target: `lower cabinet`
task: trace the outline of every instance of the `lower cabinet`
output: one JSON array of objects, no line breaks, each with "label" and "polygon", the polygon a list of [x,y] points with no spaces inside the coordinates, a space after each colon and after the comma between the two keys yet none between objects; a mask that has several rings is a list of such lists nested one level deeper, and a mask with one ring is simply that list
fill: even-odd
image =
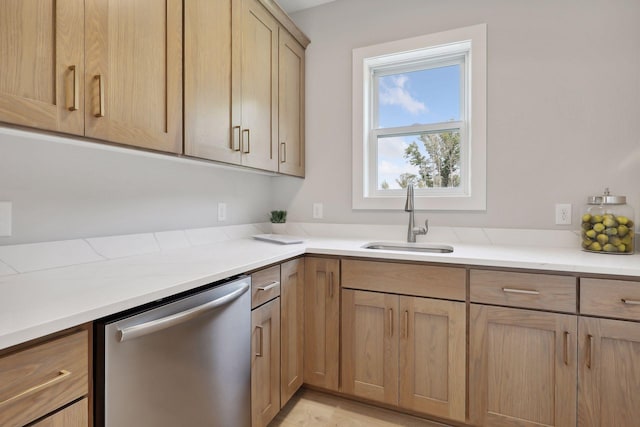
[{"label": "lower cabinet", "polygon": [[579,340],[578,373],[579,377],[578,426],[582,427],[609,426],[638,426],[640,418],[640,324],[633,322],[581,317],[579,321]]},{"label": "lower cabinet", "polygon": [[293,395],[301,386],[303,382],[303,353],[304,331],[304,284],[305,264],[304,257],[281,264],[281,344],[280,385],[281,407],[285,405]]},{"label": "lower cabinet", "polygon": [[32,427],[85,427],[89,425],[88,414],[88,402],[87,397],[50,416],[32,425]]},{"label": "lower cabinet", "polygon": [[465,422],[466,378],[466,311],[464,302],[458,302],[348,289],[343,289],[342,297],[342,391],[348,394],[436,416]]},{"label": "lower cabinet", "polygon": [[337,391],[339,387],[339,371],[340,297],[340,260],[336,259],[313,257],[305,257],[304,321],[304,382],[311,385]]},{"label": "lower cabinet", "polygon": [[[510,308],[471,304],[470,313],[469,384],[470,420],[474,426],[543,426],[572,427],[576,426],[577,342],[577,316]],[[621,425],[613,423],[607,426]]]},{"label": "lower cabinet", "polygon": [[252,427],[258,427],[266,426],[273,419],[280,409],[280,298],[278,297],[252,311],[252,346],[251,369],[251,389]]}]

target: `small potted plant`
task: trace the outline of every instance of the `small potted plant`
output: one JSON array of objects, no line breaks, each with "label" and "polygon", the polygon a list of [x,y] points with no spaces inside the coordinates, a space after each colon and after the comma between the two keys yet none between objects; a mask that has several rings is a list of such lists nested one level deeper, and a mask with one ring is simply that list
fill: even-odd
[{"label": "small potted plant", "polygon": [[272,224],[272,234],[284,234],[286,230],[286,220],[287,212],[284,210],[274,210],[270,212],[270,221]]}]

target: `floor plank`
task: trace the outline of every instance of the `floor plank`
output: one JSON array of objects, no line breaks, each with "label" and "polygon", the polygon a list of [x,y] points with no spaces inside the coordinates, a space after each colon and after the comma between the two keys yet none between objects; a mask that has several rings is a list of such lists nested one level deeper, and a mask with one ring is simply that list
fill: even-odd
[{"label": "floor plank", "polygon": [[428,421],[408,415],[372,406],[307,389],[301,389],[286,405],[269,425],[269,427],[402,427],[447,427],[443,425]]}]

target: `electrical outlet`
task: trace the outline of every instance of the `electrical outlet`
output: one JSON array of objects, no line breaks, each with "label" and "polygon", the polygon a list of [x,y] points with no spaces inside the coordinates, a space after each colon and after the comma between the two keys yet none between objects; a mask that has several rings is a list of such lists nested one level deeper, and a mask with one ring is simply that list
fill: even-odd
[{"label": "electrical outlet", "polygon": [[555,211],[555,221],[556,225],[570,225],[572,222],[572,204],[556,204]]},{"label": "electrical outlet", "polygon": [[313,219],[322,219],[323,217],[323,204],[321,203],[313,203]]},{"label": "electrical outlet", "polygon": [[0,201],[0,237],[8,237],[12,235],[12,202],[6,201]]},{"label": "electrical outlet", "polygon": [[227,204],[223,202],[219,202],[217,206],[218,216],[218,221],[226,221],[227,219]]}]

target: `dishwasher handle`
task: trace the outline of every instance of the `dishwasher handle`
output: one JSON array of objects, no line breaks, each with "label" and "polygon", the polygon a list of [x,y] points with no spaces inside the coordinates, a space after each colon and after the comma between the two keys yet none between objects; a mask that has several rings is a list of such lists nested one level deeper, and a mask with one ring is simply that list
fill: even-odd
[{"label": "dishwasher handle", "polygon": [[121,342],[159,331],[190,320],[206,312],[230,303],[242,295],[250,288],[250,284],[245,281],[241,287],[227,294],[216,299],[182,312],[158,319],[140,324],[117,330],[117,340]]}]

